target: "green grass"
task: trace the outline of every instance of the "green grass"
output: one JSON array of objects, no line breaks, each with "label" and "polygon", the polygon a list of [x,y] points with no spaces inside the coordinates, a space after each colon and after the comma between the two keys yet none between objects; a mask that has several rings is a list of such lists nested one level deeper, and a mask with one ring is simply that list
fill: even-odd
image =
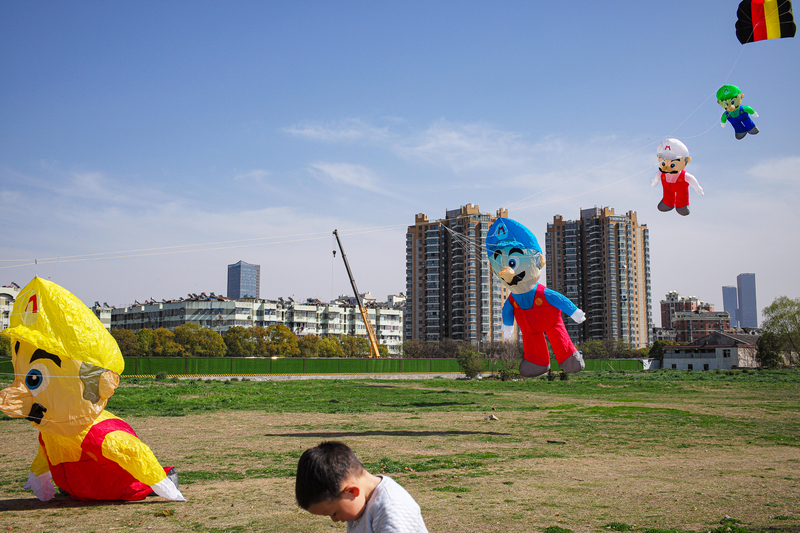
[{"label": "green grass", "polygon": [[[401,481],[413,479],[416,490],[434,491],[447,501],[478,502],[483,490],[520,488],[497,498],[522,520],[530,504],[523,496],[530,486],[515,481],[518,465],[525,464],[525,478],[546,484],[553,475],[552,464],[564,464],[563,459],[595,459],[606,454],[657,458],[663,452],[698,455],[713,449],[734,449],[738,446],[778,447],[796,454],[800,443],[800,371],[696,372],[674,371],[632,372],[583,372],[566,381],[537,379],[517,381],[481,380],[314,380],[274,382],[123,379],[107,409],[122,417],[174,417],[221,412],[301,413],[288,423],[279,422],[246,441],[189,449],[178,464],[181,485],[209,485],[216,481],[238,482],[251,479],[272,479],[276,483],[291,483],[301,450],[325,438],[358,438],[362,442],[405,439],[413,441],[401,455],[386,446],[358,454],[370,472],[390,474]],[[690,533],[680,528],[646,528],[612,520],[632,520],[597,508],[597,519],[606,526],[596,532]],[[31,494],[20,491],[29,467],[19,462],[0,470],[0,488],[8,497],[23,498]],[[783,533],[799,531],[800,515],[782,502],[779,508],[769,508],[769,517]],[[753,525],[730,519],[712,523],[710,518],[702,533],[756,533]],[[170,523],[177,519],[187,531],[247,531],[249,526],[215,528],[184,515],[157,518]],[[569,533],[557,524],[575,526],[562,512],[562,519],[549,519],[529,530],[549,533]],[[779,468],[765,468],[754,473],[766,484],[793,479]],[[567,482],[581,486],[567,490],[590,491],[604,479],[576,480],[567,473]],[[364,415],[388,413],[377,426],[369,416],[313,417],[315,413]],[[0,426],[12,434],[9,425],[28,423],[0,415]],[[291,448],[274,446],[270,439],[294,440]],[[500,422],[484,422],[486,413],[496,413]],[[728,465],[719,466],[719,477],[733,473]],[[459,413],[455,422],[448,422],[448,413]],[[208,519],[218,524],[218,509]],[[533,509],[554,504],[543,501]]]},{"label": "green grass", "polygon": [[[568,381],[536,379],[517,381],[482,380],[478,381],[436,379],[410,382],[351,380],[305,380],[276,382],[180,380],[176,383],[142,378],[123,378],[121,386],[109,402],[108,409],[121,416],[181,416],[186,414],[231,409],[276,412],[362,413],[367,412],[405,412],[411,414],[435,411],[484,411],[492,408],[512,410],[534,410],[542,408],[525,401],[525,396],[514,392],[531,392],[623,403],[667,403],[672,399],[702,398],[709,388],[735,384],[738,392],[756,399],[760,391],[767,389],[797,390],[800,380],[800,371],[737,371],[733,374],[662,370],[647,372],[582,372]],[[800,409],[796,403],[788,401],[764,406],[773,409]],[[574,410],[574,405],[568,404],[551,409]]]}]

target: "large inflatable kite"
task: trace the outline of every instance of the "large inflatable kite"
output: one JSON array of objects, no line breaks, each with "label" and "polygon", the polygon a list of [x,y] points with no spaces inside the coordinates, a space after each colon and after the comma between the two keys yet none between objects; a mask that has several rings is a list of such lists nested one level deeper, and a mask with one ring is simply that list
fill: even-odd
[{"label": "large inflatable kite", "polygon": [[779,38],[794,37],[796,32],[796,26],[792,11],[792,5],[790,0],[743,0],[739,5],[737,13],[738,18],[735,26],[738,40],[743,44],[762,40]]},{"label": "large inflatable kite", "polygon": [[754,135],[760,132],[750,117],[758,117],[758,114],[749,106],[741,103],[744,96],[740,89],[736,86],[732,85],[724,85],[716,93],[718,103],[723,107],[724,111],[721,117],[721,126],[724,127],[727,121],[733,126],[736,139],[741,140],[748,134]]},{"label": "large inflatable kite", "polygon": [[549,341],[560,368],[566,372],[573,373],[581,371],[585,366],[581,353],[573,346],[560,313],[565,312],[574,322],[581,323],[585,320],[584,312],[562,294],[546,288],[537,282],[546,261],[536,238],[523,224],[507,218],[498,218],[488,230],[486,246],[491,268],[511,292],[503,307],[502,314],[504,326],[513,326],[515,319],[522,333],[524,354],[519,370],[523,376],[532,377],[546,373],[550,367],[550,357],[547,345]]},{"label": "large inflatable kite", "polygon": [[40,500],[47,501],[54,497],[53,483],[76,500],[140,500],[152,493],[176,501],[185,501],[177,486],[177,474],[173,468],[161,466],[148,446],[141,442],[129,425],[104,409],[119,383],[119,374],[124,370],[124,361],[115,340],[95,316],[77,297],[56,284],[36,277],[21,291],[12,310],[9,327],[0,333],[11,341],[15,379],[9,388],[0,391],[0,410],[8,416],[26,418],[39,430],[39,448],[24,488],[31,489]]},{"label": "large inflatable kite", "polygon": [[704,195],[704,191],[694,176],[685,171],[686,166],[691,160],[688,149],[682,142],[676,139],[670,138],[662,141],[659,146],[657,152],[659,163],[659,168],[651,183],[654,188],[660,181],[662,185],[663,193],[662,199],[657,206],[660,211],[665,212],[675,209],[680,215],[685,216],[690,215],[688,189],[690,184],[700,196]]}]

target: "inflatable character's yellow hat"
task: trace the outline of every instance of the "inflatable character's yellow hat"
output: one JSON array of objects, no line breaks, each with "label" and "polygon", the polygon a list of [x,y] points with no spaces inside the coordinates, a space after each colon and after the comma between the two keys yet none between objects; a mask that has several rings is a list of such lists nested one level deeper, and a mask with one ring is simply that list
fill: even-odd
[{"label": "inflatable character's yellow hat", "polygon": [[36,277],[22,289],[15,301],[10,320],[10,327],[0,332],[3,337],[24,339],[35,346],[52,354],[95,365],[121,374],[124,369],[124,360],[115,340],[89,308],[74,295],[55,283]]}]

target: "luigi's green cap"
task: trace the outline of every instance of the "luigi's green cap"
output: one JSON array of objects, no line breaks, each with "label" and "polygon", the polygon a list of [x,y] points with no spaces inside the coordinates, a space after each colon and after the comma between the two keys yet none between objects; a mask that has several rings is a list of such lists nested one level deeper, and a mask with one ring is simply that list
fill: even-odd
[{"label": "luigi's green cap", "polygon": [[728,100],[737,96],[741,94],[741,90],[737,86],[731,85],[724,85],[717,91],[716,96],[718,101]]}]

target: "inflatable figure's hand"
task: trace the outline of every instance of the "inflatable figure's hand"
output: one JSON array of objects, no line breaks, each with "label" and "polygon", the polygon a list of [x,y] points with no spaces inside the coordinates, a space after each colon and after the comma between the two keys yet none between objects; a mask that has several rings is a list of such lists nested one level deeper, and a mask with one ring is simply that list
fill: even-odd
[{"label": "inflatable figure's hand", "polygon": [[156,494],[167,499],[174,501],[186,501],[186,500],[176,486],[169,478],[165,478],[165,479],[151,486],[151,487]]},{"label": "inflatable figure's hand", "polygon": [[725,122],[721,122],[720,124],[722,128],[725,128],[726,124]]},{"label": "inflatable figure's hand", "polygon": [[41,501],[48,501],[54,498],[55,492],[55,488],[51,480],[52,474],[48,471],[43,474],[36,476],[33,472],[29,472],[29,476],[27,481],[23,487],[23,490],[32,490],[37,498]]},{"label": "inflatable figure's hand", "polygon": [[579,324],[585,321],[586,319],[584,312],[580,309],[576,309],[576,310],[570,317],[573,321]]},{"label": "inflatable figure's hand", "polygon": [[758,113],[754,111],[751,115],[753,117],[757,118],[759,117]]}]

